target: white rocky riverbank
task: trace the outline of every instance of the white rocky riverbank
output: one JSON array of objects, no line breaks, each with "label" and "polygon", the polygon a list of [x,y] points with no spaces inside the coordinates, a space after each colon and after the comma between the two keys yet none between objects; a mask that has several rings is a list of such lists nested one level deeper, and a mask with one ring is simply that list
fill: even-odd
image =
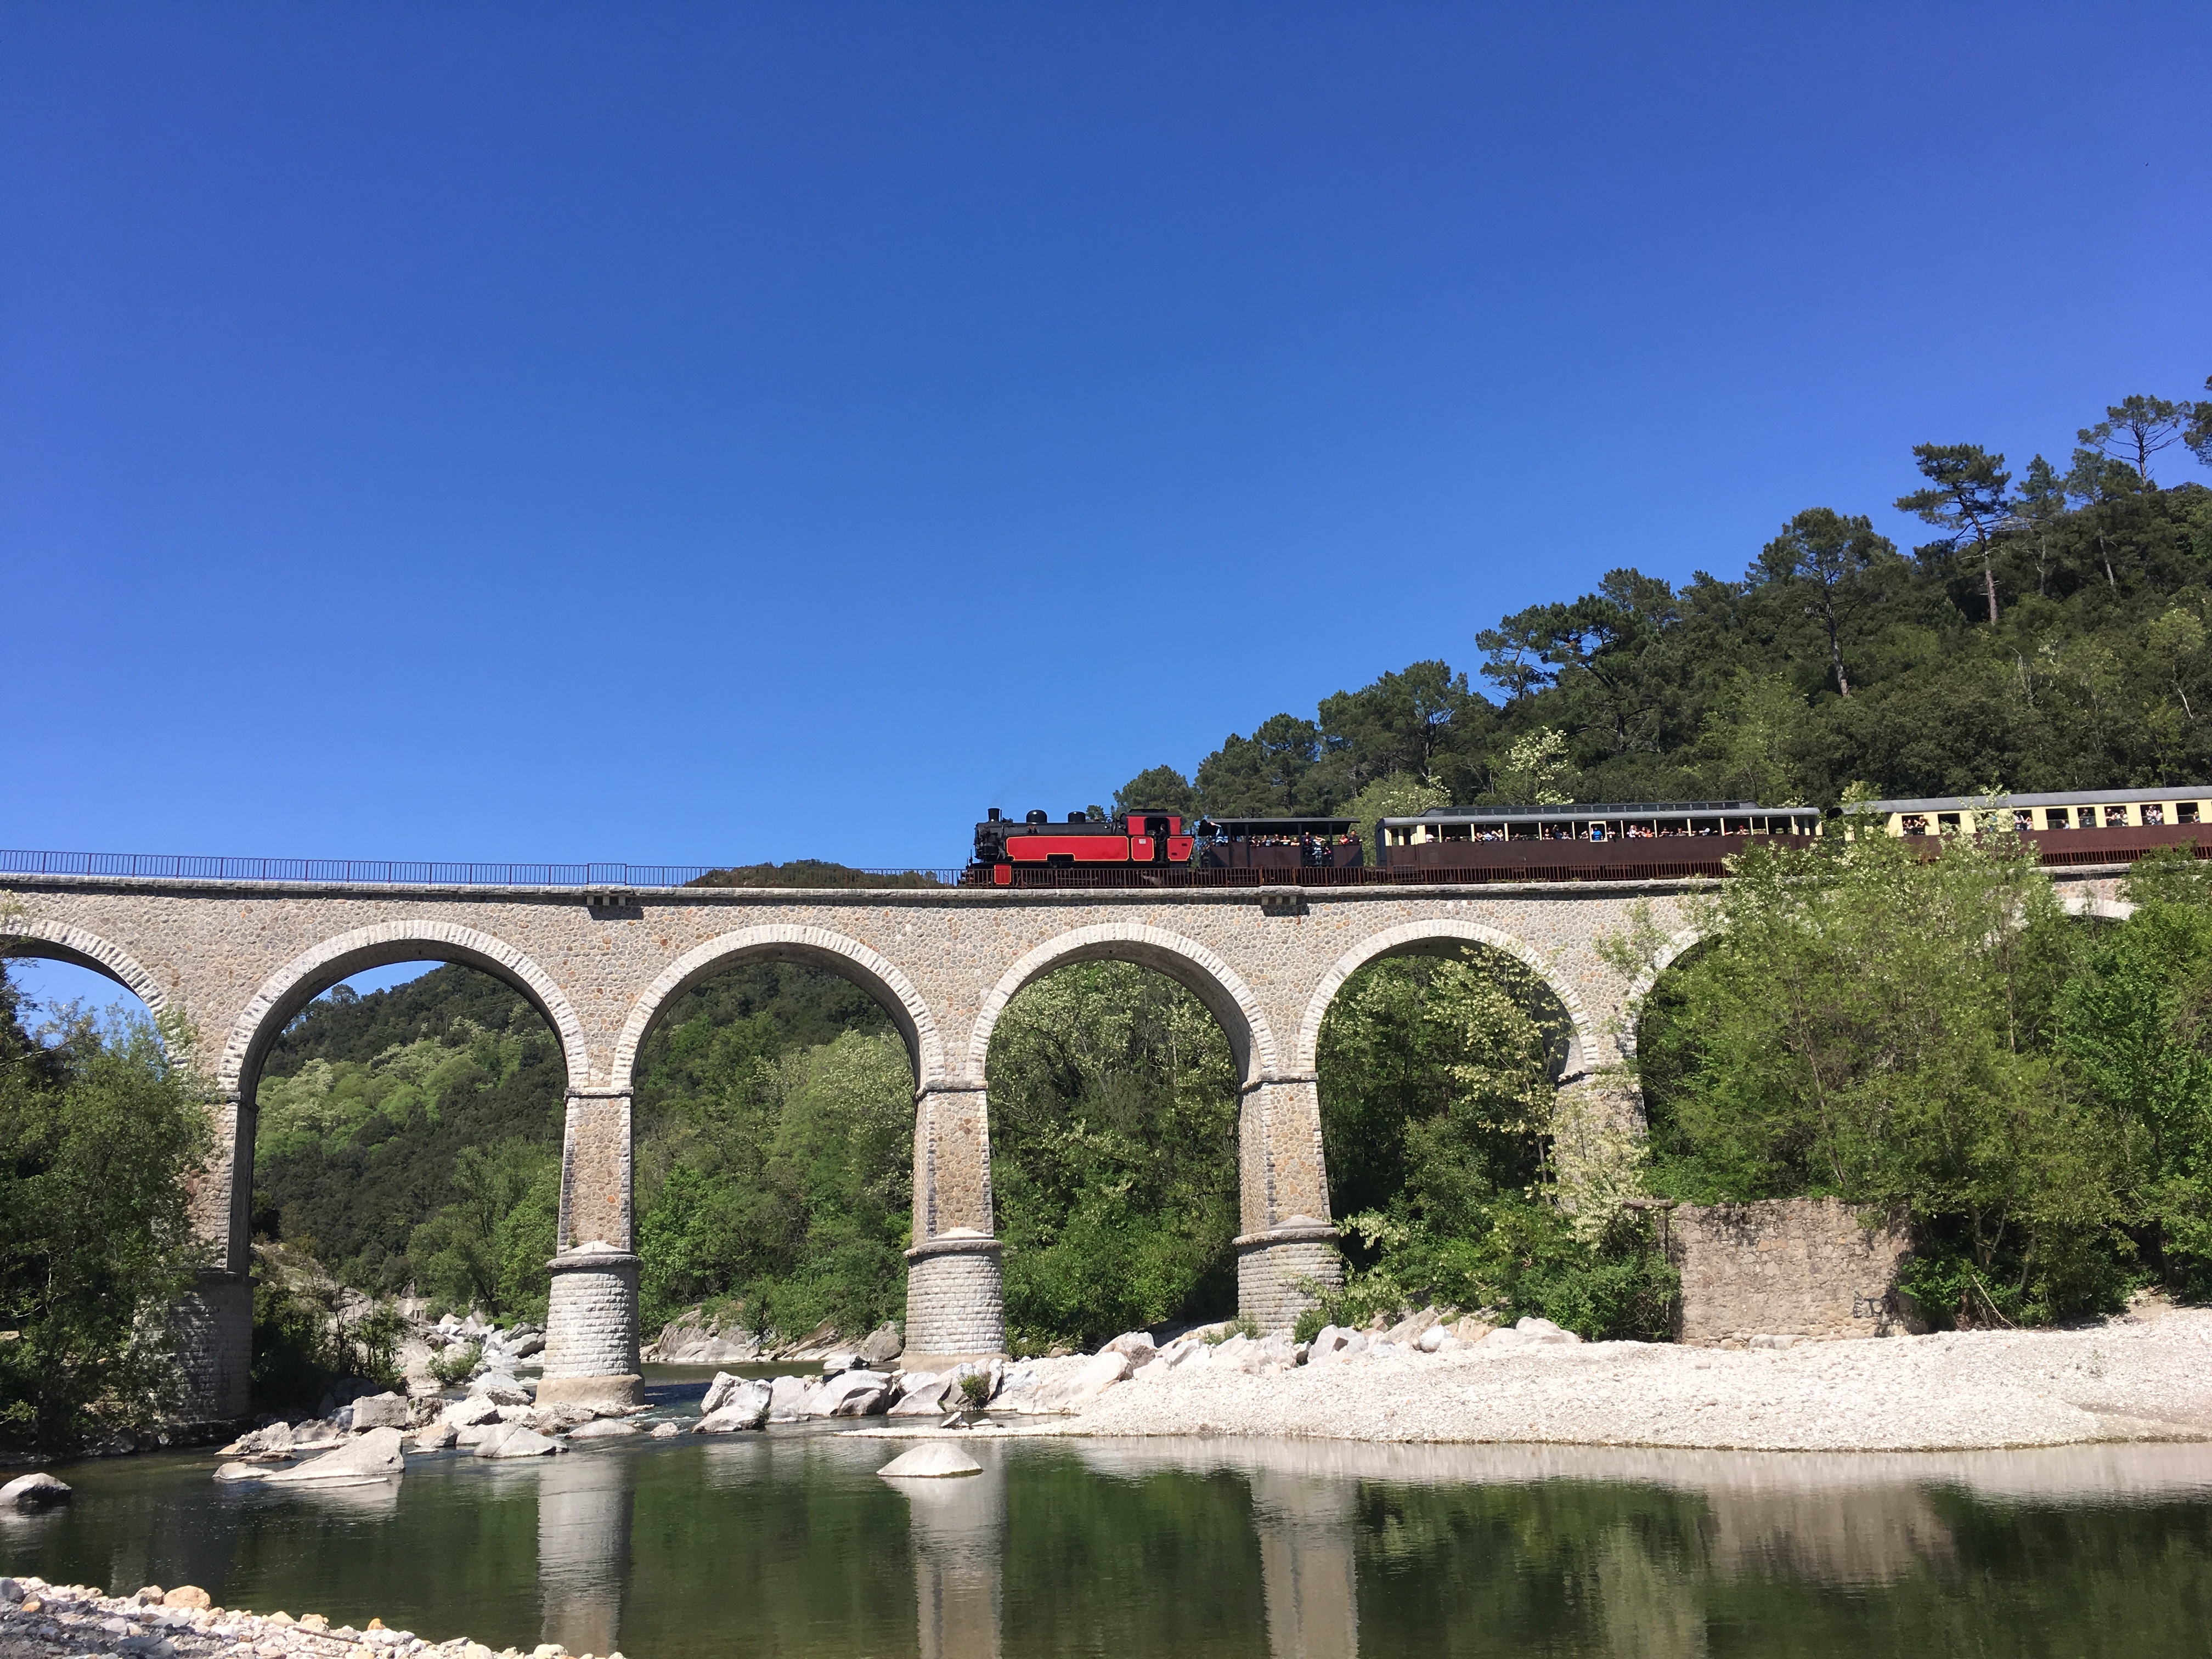
[{"label": "white rocky riverbank", "polygon": [[[373,1619],[365,1630],[331,1626],[321,1614],[275,1611],[264,1616],[215,1607],[205,1591],[190,1585],[168,1590],[150,1585],[127,1595],[107,1596],[99,1587],[50,1585],[41,1578],[0,1578],[0,1654],[6,1659],[70,1659],[89,1654],[127,1656],[136,1659],[378,1659],[384,1656],[441,1656],[442,1659],[526,1659],[516,1648],[495,1651],[465,1637],[435,1644]],[[563,1659],[566,1650],[554,1644],[534,1648],[534,1659]]]},{"label": "white rocky riverbank", "polygon": [[1287,1363],[1288,1339],[1237,1340],[1175,1359],[1176,1344],[1146,1359],[1142,1340],[1121,1339],[1125,1352],[1045,1364],[1044,1389],[1090,1390],[1054,1427],[1085,1436],[1238,1435],[1392,1442],[1518,1443],[1769,1450],[1887,1451],[2046,1446],[2098,1441],[2212,1439],[2212,1311],[2148,1305],[2091,1328],[2032,1332],[1984,1331],[1813,1343],[1779,1338],[1735,1351],[1629,1342],[1587,1343],[1539,1328],[1429,1340],[1431,1348],[1370,1336],[1320,1353],[1351,1334],[1328,1333],[1303,1363]]}]

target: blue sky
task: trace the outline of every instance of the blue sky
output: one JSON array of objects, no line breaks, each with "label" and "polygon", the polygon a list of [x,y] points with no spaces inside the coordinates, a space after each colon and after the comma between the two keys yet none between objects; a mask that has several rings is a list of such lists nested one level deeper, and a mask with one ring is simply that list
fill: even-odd
[{"label": "blue sky", "polygon": [[1735,574],[1783,518],[1814,503],[1869,513],[1893,535],[1916,441],[1981,441],[2024,464],[2130,392],[2191,397],[2211,369],[2212,9],[2176,7],[851,6],[15,4],[0,13],[0,537],[19,746],[0,842],[16,848],[472,859],[957,863],[981,807],[1082,806],[1156,762],[1189,768],[1224,734],[1425,656],[1474,666],[1474,633],[1522,605],[1583,592],[1609,567]]}]

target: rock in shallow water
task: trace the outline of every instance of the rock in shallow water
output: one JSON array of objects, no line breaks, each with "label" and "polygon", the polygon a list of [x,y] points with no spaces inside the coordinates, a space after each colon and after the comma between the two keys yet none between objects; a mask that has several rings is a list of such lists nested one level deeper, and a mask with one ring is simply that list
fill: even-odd
[{"label": "rock in shallow water", "polygon": [[631,1436],[640,1432],[634,1425],[618,1419],[596,1419],[579,1425],[568,1432],[568,1438],[573,1442]]},{"label": "rock in shallow water", "polygon": [[480,1458],[493,1459],[523,1458],[550,1455],[565,1449],[559,1443],[521,1425],[510,1425],[492,1430],[476,1447],[476,1455]]},{"label": "rock in shallow water", "polygon": [[877,1472],[882,1477],[893,1480],[954,1477],[981,1473],[981,1465],[956,1447],[944,1441],[933,1439],[898,1456]]},{"label": "rock in shallow water", "polygon": [[696,1431],[718,1432],[760,1427],[767,1420],[774,1393],[769,1383],[762,1380],[740,1378],[720,1372],[702,1402],[702,1416]]},{"label": "rock in shallow water", "polygon": [[40,1508],[68,1499],[73,1489],[49,1474],[40,1472],[21,1477],[0,1486],[0,1509],[30,1510]]}]

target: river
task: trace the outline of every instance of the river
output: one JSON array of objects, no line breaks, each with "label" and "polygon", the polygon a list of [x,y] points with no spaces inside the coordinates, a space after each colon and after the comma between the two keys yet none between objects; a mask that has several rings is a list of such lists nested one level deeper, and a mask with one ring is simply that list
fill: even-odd
[{"label": "river", "polygon": [[475,1638],[527,1651],[540,1641],[632,1659],[1111,1655],[1117,1659],[1489,1654],[1668,1656],[2201,1655],[2212,1620],[2212,1445],[2131,1445],[1938,1455],[1717,1454],[1541,1447],[1406,1447],[1328,1442],[1018,1440],[967,1442],[985,1472],[963,1480],[892,1485],[874,1475],[900,1445],[805,1424],[749,1435],[599,1443],[554,1459],[501,1463],[450,1455],[414,1459],[398,1484],[321,1493],[214,1484],[212,1455],[171,1453],[54,1467],[77,1491],[70,1505],[39,1516],[0,1516],[0,1571],[106,1586],[201,1584],[222,1604]]}]

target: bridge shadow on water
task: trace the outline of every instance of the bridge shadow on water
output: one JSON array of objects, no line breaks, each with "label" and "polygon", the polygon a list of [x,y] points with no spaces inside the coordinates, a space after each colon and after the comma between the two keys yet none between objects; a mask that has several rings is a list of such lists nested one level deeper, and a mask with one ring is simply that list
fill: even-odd
[{"label": "bridge shadow on water", "polygon": [[981,1659],[1002,1655],[1370,1656],[1511,1651],[1605,1655],[1975,1653],[2156,1656],[2197,1652],[2212,1606],[2212,1446],[2135,1445],[1951,1455],[1807,1455],[1202,1440],[966,1439],[980,1475],[893,1486],[874,1474],[902,1445],[808,1425],[756,1435],[616,1441],[528,1464],[419,1457],[399,1484],[323,1493],[215,1486],[210,1457],[173,1454],[67,1468],[77,1499],[61,1510],[0,1519],[0,1571],[128,1588],[198,1583],[223,1603],[485,1641],[654,1659],[736,1654]]}]

